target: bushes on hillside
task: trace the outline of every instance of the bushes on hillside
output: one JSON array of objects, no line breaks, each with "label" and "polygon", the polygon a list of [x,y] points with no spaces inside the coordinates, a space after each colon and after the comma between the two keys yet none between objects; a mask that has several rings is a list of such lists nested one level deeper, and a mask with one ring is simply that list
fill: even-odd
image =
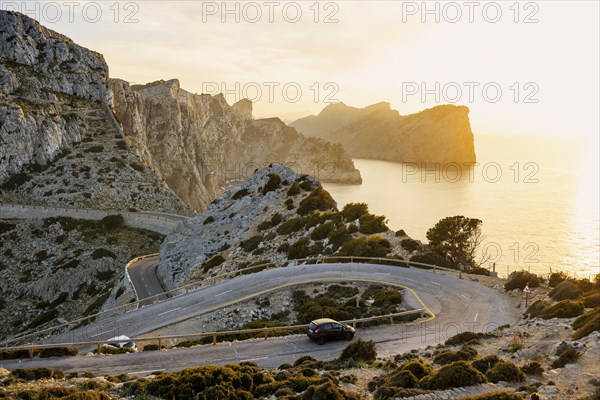
[{"label": "bushes on hillside", "polygon": [[459,361],[445,366],[435,373],[420,380],[419,385],[421,388],[433,390],[444,390],[458,387],[469,386],[487,382],[487,381],[484,375],[465,361]]},{"label": "bushes on hillside", "polygon": [[583,291],[574,283],[568,280],[565,280],[552,289],[549,293],[549,297],[556,301],[567,300],[574,300],[578,298]]},{"label": "bushes on hillside", "polygon": [[122,228],[124,225],[124,219],[122,215],[118,214],[119,215],[111,215],[107,216],[100,220],[100,224],[103,230],[106,231],[110,231]]},{"label": "bushes on hillside", "polygon": [[245,188],[244,188],[237,191],[232,195],[231,199],[233,200],[237,200],[242,198],[249,194],[249,190]]},{"label": "bushes on hillside", "polygon": [[412,252],[418,249],[419,248],[419,244],[420,243],[415,240],[411,239],[403,239],[400,244],[402,248],[410,252]]},{"label": "bushes on hillside", "polygon": [[304,227],[306,223],[306,218],[300,217],[295,217],[297,218],[292,218],[285,221],[277,228],[276,232],[280,235],[288,235],[298,231]]},{"label": "bushes on hillside", "polygon": [[260,244],[263,240],[262,236],[260,235],[255,235],[240,243],[240,247],[246,252],[251,252],[257,249]]},{"label": "bushes on hillside", "polygon": [[343,361],[351,359],[358,362],[362,361],[365,362],[371,362],[375,360],[377,355],[374,341],[365,341],[361,339],[358,339],[346,346],[342,352],[339,359]]},{"label": "bushes on hillside", "polygon": [[477,341],[480,339],[485,339],[495,337],[494,334],[489,333],[465,331],[451,337],[445,341],[445,345],[453,346]]},{"label": "bushes on hillside", "polygon": [[510,274],[507,281],[504,286],[507,291],[516,289],[523,290],[528,283],[530,288],[539,287],[542,281],[542,280],[538,275],[530,273],[526,271],[518,271]]},{"label": "bushes on hillside", "polygon": [[38,355],[40,351],[39,349],[32,349],[28,350],[4,350],[0,351],[0,360],[12,360],[17,359],[32,358]]},{"label": "bushes on hillside", "polygon": [[436,355],[434,352],[434,363],[444,365],[458,361],[465,361],[474,359],[477,355],[477,351],[473,348],[469,347],[465,347],[457,351],[446,350],[439,352]]},{"label": "bushes on hillside", "polygon": [[354,239],[350,239],[344,242],[339,252],[339,255],[344,256],[374,257],[385,257],[391,250],[391,245],[389,241],[379,236],[374,235],[368,238],[362,237]]},{"label": "bushes on hillside", "polygon": [[593,308],[600,307],[600,292],[592,292],[584,295],[580,299],[583,304],[586,308]]},{"label": "bushes on hillside", "polygon": [[307,215],[315,211],[319,211],[336,210],[336,203],[329,193],[322,188],[323,187],[319,187],[312,191],[310,195],[301,201],[297,210],[298,215]]},{"label": "bushes on hillside", "polygon": [[410,259],[411,262],[421,263],[431,265],[447,268],[456,268],[453,264],[445,258],[436,253],[432,252],[426,252],[428,253],[419,254],[412,256]]},{"label": "bushes on hillside", "polygon": [[65,377],[65,374],[60,370],[44,367],[37,368],[22,368],[16,369],[11,372],[11,375],[18,379],[22,379],[28,381],[44,379],[61,379]]},{"label": "bushes on hillside", "polygon": [[565,350],[561,353],[557,359],[552,362],[551,367],[555,369],[564,367],[568,364],[574,363],[580,358],[581,354],[576,349],[570,348]]},{"label": "bushes on hillside", "polygon": [[385,216],[378,216],[371,214],[363,214],[359,219],[359,232],[365,234],[372,234],[384,232],[389,229],[386,224]]},{"label": "bushes on hillside", "polygon": [[263,188],[262,189],[262,194],[264,195],[268,193],[269,192],[277,190],[280,186],[281,182],[281,178],[279,175],[275,174],[269,174],[268,176],[269,178],[267,182]]},{"label": "bushes on hillside", "polygon": [[576,329],[572,336],[573,340],[578,340],[589,335],[590,334],[595,331],[600,331],[600,308],[596,308],[586,313],[581,316],[574,321],[572,325],[574,329]]},{"label": "bushes on hillside", "polygon": [[71,347],[54,347],[52,348],[44,348],[40,350],[39,354],[40,358],[60,357],[71,356],[76,356],[78,353],[78,349]]},{"label": "bushes on hillside", "polygon": [[489,370],[494,367],[497,363],[501,361],[501,359],[495,355],[491,355],[478,360],[473,361],[471,364],[472,366],[484,374]]},{"label": "bushes on hillside", "polygon": [[205,273],[209,271],[211,269],[222,264],[225,260],[225,259],[221,254],[217,254],[219,255],[214,256],[210,259],[204,262],[203,265],[203,270]]},{"label": "bushes on hillside", "polygon": [[354,221],[358,219],[369,212],[367,203],[347,203],[341,212],[342,215],[346,221],[350,222]]},{"label": "bushes on hillside", "polygon": [[584,306],[579,302],[575,302],[568,300],[564,300],[554,304],[551,304],[543,300],[539,300],[535,302],[527,309],[526,314],[528,314],[532,317],[536,317],[544,319],[559,318],[571,318],[583,314],[584,310]]},{"label": "bushes on hillside", "polygon": [[418,360],[412,360],[414,361],[409,361],[403,364],[398,368],[403,371],[410,371],[416,378],[421,379],[426,376],[431,374],[434,371],[431,367]]},{"label": "bushes on hillside", "polygon": [[522,372],[528,375],[536,375],[541,376],[544,371],[544,369],[539,362],[533,361],[526,364],[520,368]]},{"label": "bushes on hillside", "polygon": [[521,382],[525,380],[525,377],[522,371],[513,363],[504,361],[500,361],[491,368],[486,372],[486,376],[489,381],[496,383],[500,381],[511,382]]}]

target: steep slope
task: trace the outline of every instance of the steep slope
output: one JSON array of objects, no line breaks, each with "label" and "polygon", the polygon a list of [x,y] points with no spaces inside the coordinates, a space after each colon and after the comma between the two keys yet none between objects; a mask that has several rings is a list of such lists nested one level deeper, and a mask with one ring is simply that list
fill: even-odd
[{"label": "steep slope", "polygon": [[401,240],[406,238],[398,236],[385,225],[384,217],[371,215],[365,205],[348,205],[340,213],[333,198],[322,187],[318,180],[310,176],[297,174],[289,168],[277,163],[253,173],[246,181],[224,193],[222,197],[211,203],[206,211],[179,224],[175,231],[167,237],[161,246],[160,261],[157,273],[164,288],[173,288],[190,281],[259,264],[332,254],[362,256],[392,256],[405,257],[410,254],[401,247]]},{"label": "steep slope", "polygon": [[317,116],[306,117],[289,124],[305,135],[319,137],[332,142],[342,144],[352,157],[376,159],[401,162],[450,163],[473,163],[476,159],[473,134],[471,130],[467,106],[442,105],[414,114],[402,116],[395,110],[391,109],[389,103],[380,103],[361,109],[346,106],[342,103],[328,106]]},{"label": "steep slope", "polygon": [[114,110],[130,144],[142,160],[167,182],[178,196],[197,210],[202,210],[222,192],[222,188],[228,181],[243,180],[257,169],[275,162],[286,164],[298,172],[310,174],[330,182],[360,183],[361,179],[350,158],[341,146],[312,138],[305,138],[276,118],[252,120],[252,103],[247,100],[242,100],[232,106],[228,105],[222,95],[193,94],[181,89],[178,80],[160,81],[145,85],[131,85],[121,80],[111,79],[110,84],[114,98]]},{"label": "steep slope", "polygon": [[179,213],[190,212],[187,208],[162,181],[135,156],[125,142],[110,110],[111,96],[108,86],[108,67],[101,55],[77,45],[70,39],[46,28],[27,16],[15,12],[0,11],[0,144],[0,201],[33,204],[51,204],[122,210],[131,208]]}]

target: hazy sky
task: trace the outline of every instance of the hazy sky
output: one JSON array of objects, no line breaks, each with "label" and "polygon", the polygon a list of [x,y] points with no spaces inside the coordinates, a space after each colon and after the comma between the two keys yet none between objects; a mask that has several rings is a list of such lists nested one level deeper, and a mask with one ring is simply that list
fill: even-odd
[{"label": "hazy sky", "polygon": [[[256,97],[258,88],[263,94],[255,103],[255,116],[278,116],[294,113],[317,113],[332,99],[360,107],[386,100],[403,115],[451,101],[471,107],[472,126],[476,133],[495,133],[585,136],[597,139],[599,132],[599,1],[555,1],[515,2],[427,2],[428,15],[421,2],[380,1],[296,2],[227,2],[228,15],[222,2],[158,1],[113,2],[81,2],[74,9],[71,23],[65,3],[52,2],[63,6],[63,13],[58,17],[48,2],[39,2],[38,19],[47,26],[69,36],[79,43],[105,55],[112,76],[139,83],[178,77],[183,88],[192,92],[211,92],[224,84],[230,104],[241,96]],[[2,9],[24,3],[0,1]],[[28,2],[30,16],[35,12],[33,2]],[[138,22],[125,23],[124,19],[132,12],[131,19]],[[429,94],[422,100],[422,89],[429,89]]]}]

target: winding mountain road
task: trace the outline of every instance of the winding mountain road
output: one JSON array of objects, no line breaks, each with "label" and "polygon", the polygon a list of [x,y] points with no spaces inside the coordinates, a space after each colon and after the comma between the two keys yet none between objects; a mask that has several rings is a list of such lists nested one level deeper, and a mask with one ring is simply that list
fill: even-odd
[{"label": "winding mountain road", "polygon": [[[129,313],[108,318],[57,336],[47,338],[44,342],[57,343],[103,340],[119,335],[138,337],[164,327],[237,303],[293,286],[317,282],[366,282],[388,284],[404,287],[406,304],[416,308],[426,307],[436,316],[423,321],[358,330],[357,337],[376,341],[379,355],[391,355],[444,342],[448,337],[463,331],[490,331],[502,324],[517,321],[517,310],[510,305],[508,299],[496,291],[473,281],[417,268],[407,268],[370,264],[346,263],[289,266],[240,276],[160,303],[152,304]],[[9,369],[40,366],[56,367],[69,371],[88,371],[107,374],[130,373],[142,374],[158,370],[172,371],[201,364],[225,364],[233,362],[254,361],[264,367],[276,367],[285,362],[290,362],[302,355],[311,355],[319,359],[330,359],[338,357],[346,342],[333,342],[320,346],[312,342],[304,335],[294,335],[288,337],[225,343],[187,348],[112,356],[98,356],[24,360],[3,362],[2,367]]]},{"label": "winding mountain road", "polygon": [[150,257],[143,258],[131,264],[128,269],[129,276],[135,289],[137,297],[140,301],[140,306],[146,306],[156,301],[162,301],[166,299],[167,295],[163,295],[147,300],[143,300],[148,298],[165,292],[165,291],[158,279],[156,273],[159,261],[159,255]]}]

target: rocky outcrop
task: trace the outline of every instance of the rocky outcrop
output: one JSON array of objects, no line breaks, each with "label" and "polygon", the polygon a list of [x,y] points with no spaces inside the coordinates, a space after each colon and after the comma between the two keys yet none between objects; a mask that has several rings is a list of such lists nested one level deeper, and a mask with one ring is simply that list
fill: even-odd
[{"label": "rocky outcrop", "polygon": [[414,114],[403,116],[391,108],[389,103],[378,103],[362,109],[347,106],[342,103],[327,106],[318,116],[311,116],[300,119],[290,124],[303,134],[342,144],[352,157],[402,162],[435,163],[472,163],[476,161],[473,136],[468,115],[470,110],[465,106],[442,105]]},{"label": "rocky outcrop", "polygon": [[0,11],[0,144],[0,201],[7,202],[77,206],[99,209],[127,210],[131,208],[176,213],[186,213],[190,211],[157,176],[136,157],[125,142],[110,110],[111,94],[108,85],[108,68],[102,56],[78,45],[68,38],[44,27],[34,20],[19,13]]},{"label": "rocky outcrop", "polygon": [[[403,237],[398,237],[386,227],[369,231],[362,228],[377,218],[369,214],[359,220],[359,216],[348,218],[338,211],[336,203],[314,177],[298,174],[288,167],[277,163],[256,172],[240,185],[225,191],[222,197],[210,203],[207,210],[179,224],[173,233],[169,234],[161,246],[160,253],[160,263],[157,269],[158,278],[167,290],[189,282],[263,263],[284,262],[288,260],[330,254],[360,255],[352,251],[362,251],[367,246],[382,252],[378,256],[388,255],[405,257],[409,254],[399,245]],[[378,233],[367,243],[360,241],[350,245],[354,239],[371,237],[371,233]]]},{"label": "rocky outcrop", "polygon": [[253,120],[252,115],[252,103],[248,100],[241,100],[232,106],[228,105],[223,95],[193,94],[181,89],[178,80],[160,81],[144,85],[130,85],[125,81],[113,79],[110,83],[114,100],[114,110],[130,145],[142,160],[164,179],[178,196],[197,210],[204,210],[210,202],[217,198],[229,181],[241,181],[260,168],[275,162],[286,164],[298,172],[310,174],[329,182],[361,183],[361,178],[351,159],[341,146],[313,138],[306,138],[276,118]]},{"label": "rocky outcrop", "polygon": [[107,300],[113,305],[125,304],[135,299],[133,291],[127,288],[124,276],[124,265],[138,255],[156,252],[164,236],[153,232],[126,227],[107,226],[98,221],[80,220],[63,217],[52,217],[39,220],[0,219],[0,291],[2,295],[0,299],[0,339],[17,336],[21,331],[38,330],[65,320],[72,320],[96,313]]}]

